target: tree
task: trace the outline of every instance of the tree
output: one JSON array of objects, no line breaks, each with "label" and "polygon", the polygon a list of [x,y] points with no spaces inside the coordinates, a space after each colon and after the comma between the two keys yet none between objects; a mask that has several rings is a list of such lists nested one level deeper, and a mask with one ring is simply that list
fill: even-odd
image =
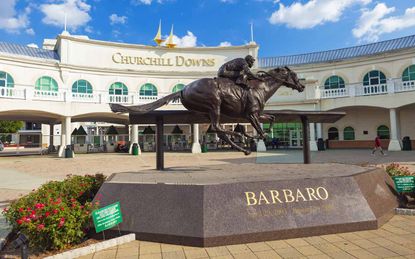
[{"label": "tree", "polygon": [[23,123],[22,121],[0,121],[0,133],[15,133],[22,128],[24,124]]}]

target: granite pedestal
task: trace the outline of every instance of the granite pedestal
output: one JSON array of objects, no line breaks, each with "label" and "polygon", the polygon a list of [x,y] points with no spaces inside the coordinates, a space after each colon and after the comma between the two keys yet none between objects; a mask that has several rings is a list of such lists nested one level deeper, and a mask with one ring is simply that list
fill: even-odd
[{"label": "granite pedestal", "polygon": [[376,229],[391,218],[398,204],[394,194],[393,183],[387,174],[381,169],[339,164],[284,165],[266,164],[231,164],[202,168],[175,168],[161,172],[157,171],[130,172],[114,174],[105,182],[99,191],[102,195],[101,206],[120,201],[124,221],[119,225],[122,231],[136,233],[138,239],[152,241],[205,247],[291,238],[363,230]]}]

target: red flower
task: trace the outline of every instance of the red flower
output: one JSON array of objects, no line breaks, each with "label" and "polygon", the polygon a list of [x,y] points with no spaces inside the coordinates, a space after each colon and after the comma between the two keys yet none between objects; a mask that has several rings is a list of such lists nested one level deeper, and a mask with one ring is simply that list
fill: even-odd
[{"label": "red flower", "polygon": [[61,207],[60,210],[63,211],[66,209],[63,207]]},{"label": "red flower", "polygon": [[71,202],[75,202],[77,200],[75,198],[71,198],[70,200]]},{"label": "red flower", "polygon": [[31,219],[27,217],[23,217],[23,219],[22,217],[23,221],[29,223],[27,222],[31,222]]},{"label": "red flower", "polygon": [[20,225],[25,221],[22,219],[18,219],[17,222],[18,225]]},{"label": "red flower", "polygon": [[24,210],[25,209],[21,207],[20,209],[19,207],[19,212],[23,212]]},{"label": "red flower", "polygon": [[64,224],[65,222],[65,218],[62,217],[59,222],[58,227],[61,228]]},{"label": "red flower", "polygon": [[43,230],[45,227],[45,225],[43,224],[39,224],[37,227],[38,230]]},{"label": "red flower", "polygon": [[34,213],[30,215],[29,218],[34,219],[36,218],[36,213],[35,215]]},{"label": "red flower", "polygon": [[3,211],[4,212],[8,212],[9,209],[8,208],[4,208]]},{"label": "red flower", "polygon": [[35,206],[36,209],[41,209],[45,207],[45,205],[41,203],[37,203]]},{"label": "red flower", "polygon": [[45,213],[45,217],[48,217],[50,214],[50,212],[48,211],[46,212]]},{"label": "red flower", "polygon": [[84,192],[79,192],[79,194],[80,196],[84,194]]},{"label": "red flower", "polygon": [[56,210],[55,208],[53,211],[54,214],[57,214],[58,212],[57,208]]}]

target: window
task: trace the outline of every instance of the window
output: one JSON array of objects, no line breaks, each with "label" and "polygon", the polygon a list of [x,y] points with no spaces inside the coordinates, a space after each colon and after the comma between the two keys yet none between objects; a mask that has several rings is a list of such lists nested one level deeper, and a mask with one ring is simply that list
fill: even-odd
[{"label": "window", "polygon": [[363,85],[366,86],[373,85],[386,84],[386,76],[380,71],[375,70],[371,71],[365,75],[363,81]]},{"label": "window", "polygon": [[36,90],[45,91],[50,91],[57,92],[58,90],[58,85],[56,81],[52,78],[48,76],[43,76],[37,80],[35,84],[35,88]]},{"label": "window", "polygon": [[158,94],[157,89],[154,85],[150,83],[145,83],[147,84],[142,85],[140,89],[139,95],[144,96],[157,96]]},{"label": "window", "polygon": [[343,79],[341,77],[337,76],[332,76],[326,80],[324,86],[325,89],[334,89],[345,88],[345,84]]},{"label": "window", "polygon": [[344,140],[355,140],[355,135],[354,128],[350,127],[346,127],[345,129],[344,127]]},{"label": "window", "polygon": [[178,83],[180,84],[176,84],[173,88],[172,92],[174,93],[182,90],[185,86],[186,85],[182,84]]},{"label": "window", "polygon": [[336,127],[331,127],[330,129],[329,127],[328,134],[328,139],[331,140],[337,140],[339,139],[339,135],[338,130]]},{"label": "window", "polygon": [[412,65],[410,66],[404,70],[404,71],[402,75],[402,81],[411,81],[415,80],[415,65]]},{"label": "window", "polygon": [[72,91],[73,93],[77,93],[92,94],[93,93],[92,86],[88,81],[84,80],[79,80],[75,82],[74,83],[72,86]]},{"label": "window", "polygon": [[390,139],[390,135],[389,128],[387,126],[383,125],[382,125],[377,128],[377,135],[378,135],[380,139]]},{"label": "window", "polygon": [[128,95],[128,89],[126,85],[120,82],[116,82],[112,84],[109,89],[109,94],[112,95]]},{"label": "window", "polygon": [[8,73],[1,71],[0,72],[0,87],[8,87],[13,88],[14,86],[14,81],[12,77]]}]

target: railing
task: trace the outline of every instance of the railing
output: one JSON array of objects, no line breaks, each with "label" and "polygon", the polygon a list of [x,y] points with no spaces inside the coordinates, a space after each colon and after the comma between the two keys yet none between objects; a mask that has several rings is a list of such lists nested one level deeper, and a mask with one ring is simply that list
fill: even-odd
[{"label": "railing", "polygon": [[323,87],[321,90],[320,88],[321,94],[321,98],[332,98],[345,97],[349,96],[348,89],[346,88],[328,89],[324,89]]},{"label": "railing", "polygon": [[157,100],[161,97],[157,96],[148,96],[138,95],[138,102],[141,103],[149,103]]},{"label": "railing", "polygon": [[25,99],[25,90],[23,89],[18,89],[6,87],[0,87],[0,99],[1,97],[6,98],[21,99]]},{"label": "railing", "polygon": [[64,101],[65,94],[64,92],[54,91],[36,90],[34,90],[33,97],[33,99],[40,100],[60,101]]},{"label": "railing", "polygon": [[396,82],[395,87],[395,92],[402,92],[411,91],[415,91],[415,80],[411,80],[413,81],[404,81]]},{"label": "railing", "polygon": [[356,96],[362,96],[371,95],[384,94],[388,93],[388,88],[387,84],[380,84],[378,85],[371,85],[359,87],[356,88]]},{"label": "railing", "polygon": [[99,103],[100,101],[100,96],[99,94],[87,93],[72,93],[71,97],[73,102],[80,102],[95,103]]},{"label": "railing", "polygon": [[133,97],[129,95],[112,95],[108,94],[107,97],[107,102],[110,103],[130,104],[134,103],[133,102]]}]

